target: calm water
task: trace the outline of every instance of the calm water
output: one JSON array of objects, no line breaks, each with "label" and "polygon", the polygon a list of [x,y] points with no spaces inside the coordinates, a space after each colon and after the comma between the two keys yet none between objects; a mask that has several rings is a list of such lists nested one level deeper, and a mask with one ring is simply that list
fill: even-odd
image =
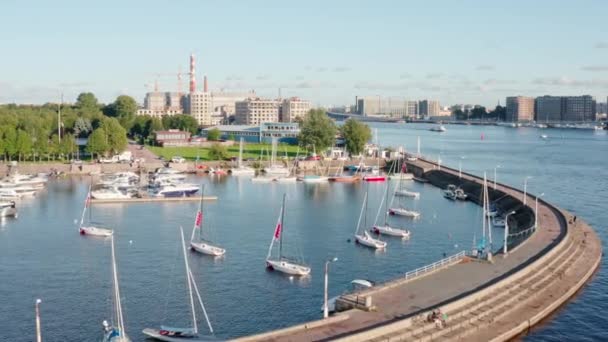
[{"label": "calm water", "polygon": [[[407,205],[422,212],[421,220],[396,219],[392,221],[413,230],[411,241],[390,240],[386,252],[376,253],[348,242],[354,231],[367,185],[363,184],[252,184],[248,179],[201,177],[191,180],[205,182],[208,193],[219,196],[218,202],[206,204],[206,223],[213,239],[228,250],[225,258],[214,259],[190,253],[188,257],[218,337],[234,337],[281,327],[321,317],[324,260],[335,256],[340,259],[330,267],[330,295],[337,295],[347,288],[351,279],[362,278],[383,281],[471,246],[474,232],[480,232],[481,209],[469,203],[455,203],[443,199],[439,190],[427,185],[409,182],[408,187],[421,192],[420,200],[407,200]],[[50,182],[48,189],[35,199],[20,204],[20,218],[3,222],[0,228],[0,323],[3,341],[32,341],[34,334],[33,305],[35,298],[42,297],[43,331],[47,341],[72,341],[95,340],[100,336],[102,320],[110,317],[110,240],[78,236],[74,221],[80,214],[87,186],[85,178]],[[491,127],[448,126],[448,132],[441,134],[429,132],[421,125],[377,125],[380,144],[403,145],[414,151],[417,136],[421,136],[423,154],[440,157],[444,163],[457,167],[460,159],[464,170],[480,174],[485,170],[493,175],[493,167],[499,163],[498,180],[521,187],[524,176],[530,175],[529,192],[544,192],[547,199],[581,216],[593,225],[605,242],[606,203],[608,186],[606,180],[608,138],[603,132],[547,130],[549,141],[540,140],[538,130]],[[185,278],[179,240],[179,225],[183,226],[189,236],[197,204],[151,204],[100,205],[93,207],[93,219],[115,227],[120,282],[127,331],[134,340],[144,340],[141,329],[162,324],[187,325],[189,321]],[[553,320],[532,334],[534,340],[597,340],[607,332],[601,325],[603,312],[608,308],[605,272],[600,272],[586,289]],[[264,262],[284,192],[288,199],[284,234],[286,254],[302,257],[313,269],[311,276],[300,281],[265,271]],[[367,221],[373,223],[384,189],[384,184],[369,184],[370,200]]]}]

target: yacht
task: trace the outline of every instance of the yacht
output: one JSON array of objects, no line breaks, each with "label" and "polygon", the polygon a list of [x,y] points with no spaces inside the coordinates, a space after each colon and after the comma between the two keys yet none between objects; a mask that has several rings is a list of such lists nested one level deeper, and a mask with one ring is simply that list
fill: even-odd
[{"label": "yacht", "polygon": [[0,217],[17,217],[17,211],[16,206],[14,201],[0,201]]},{"label": "yacht", "polygon": [[14,187],[18,186],[25,185],[36,187],[44,187],[44,186],[48,180],[47,178],[38,176],[30,175],[24,175],[16,173],[4,178],[0,183],[0,187]]},{"label": "yacht", "polygon": [[155,194],[156,197],[188,197],[196,193],[199,189],[198,185],[192,184],[181,183],[181,184],[170,185],[160,188]]},{"label": "yacht", "polygon": [[429,129],[430,131],[437,132],[443,132],[447,131],[445,127],[443,125],[439,125],[434,127],[433,127]]},{"label": "yacht", "polygon": [[128,192],[119,189],[114,187],[110,188],[104,188],[92,191],[91,193],[91,197],[95,199],[128,199],[132,197]]}]

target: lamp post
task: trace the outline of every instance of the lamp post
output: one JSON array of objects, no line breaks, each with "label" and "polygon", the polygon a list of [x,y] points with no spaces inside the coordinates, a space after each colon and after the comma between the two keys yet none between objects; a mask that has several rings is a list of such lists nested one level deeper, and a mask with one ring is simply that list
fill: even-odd
[{"label": "lamp post", "polygon": [[325,264],[324,285],[324,307],[323,305],[324,319],[328,318],[329,314],[328,301],[328,276],[329,264],[333,262],[335,262],[339,259],[335,257],[329,260],[326,260]]},{"label": "lamp post", "polygon": [[523,201],[524,207],[527,203],[527,181],[533,177],[531,176],[526,176],[524,182],[524,188]]},{"label": "lamp post", "polygon": [[461,155],[459,162],[459,179],[461,178],[462,174],[462,160],[466,157],[462,156]]},{"label": "lamp post", "polygon": [[510,215],[515,214],[515,211],[511,211],[513,212],[508,213],[505,218],[505,227],[504,240],[503,253],[506,258],[508,251],[507,243],[508,239],[509,231],[508,219]]},{"label": "lamp post", "polygon": [[42,299],[36,299],[35,305],[36,321],[36,341],[38,342],[42,342],[41,331],[40,309],[41,300]]},{"label": "lamp post", "polygon": [[541,195],[536,196],[535,201],[535,230],[539,229],[538,228],[538,199],[543,196],[544,196],[544,193],[539,194]]},{"label": "lamp post", "polygon": [[497,187],[497,169],[501,167],[501,165],[496,165],[494,169],[494,180],[493,185],[495,191]]}]

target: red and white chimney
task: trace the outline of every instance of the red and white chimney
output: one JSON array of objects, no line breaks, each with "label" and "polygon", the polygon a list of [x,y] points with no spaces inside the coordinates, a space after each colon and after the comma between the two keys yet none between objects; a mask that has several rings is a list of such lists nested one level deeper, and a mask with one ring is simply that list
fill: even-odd
[{"label": "red and white chimney", "polygon": [[191,54],[190,59],[190,82],[189,87],[190,93],[194,93],[196,90],[195,68],[195,58],[194,54]]},{"label": "red and white chimney", "polygon": [[204,88],[204,92],[207,93],[208,91],[208,82],[206,74],[204,77],[204,82],[203,86]]}]

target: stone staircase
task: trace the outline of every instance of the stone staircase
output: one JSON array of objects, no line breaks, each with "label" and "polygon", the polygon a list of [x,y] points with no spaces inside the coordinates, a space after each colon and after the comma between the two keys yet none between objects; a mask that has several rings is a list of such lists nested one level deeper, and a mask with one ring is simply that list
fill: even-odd
[{"label": "stone staircase", "polygon": [[409,327],[390,332],[369,340],[376,342],[409,341],[455,340],[464,339],[482,328],[486,328],[495,321],[528,303],[561,278],[570,267],[581,258],[585,250],[584,246],[576,241],[571,236],[567,236],[561,246],[557,246],[557,250],[554,255],[545,257],[541,263],[535,266],[524,276],[516,274],[495,285],[485,293],[470,299],[464,298],[453,304],[448,304],[443,310],[448,316],[446,327],[439,329],[432,323],[425,322],[426,312],[410,319],[411,323]]}]

